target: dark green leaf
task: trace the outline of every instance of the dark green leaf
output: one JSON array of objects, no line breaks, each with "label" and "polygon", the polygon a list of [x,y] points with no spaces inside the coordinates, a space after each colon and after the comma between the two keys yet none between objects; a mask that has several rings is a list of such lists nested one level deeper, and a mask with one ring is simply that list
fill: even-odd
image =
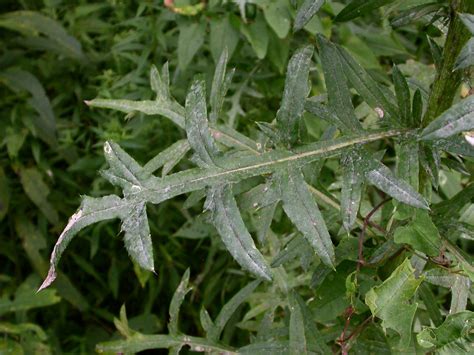
[{"label": "dark green leaf", "polygon": [[396,65],[394,66],[392,72],[395,89],[401,121],[404,126],[408,127],[412,125],[411,118],[411,107],[410,103],[411,99],[408,84],[405,78]]},{"label": "dark green leaf", "polygon": [[181,71],[185,71],[188,66],[204,42],[205,36],[205,25],[202,21],[201,23],[192,23],[186,26],[181,26],[180,29],[178,41],[178,47],[177,51],[178,57],[178,65]]},{"label": "dark green leaf", "polygon": [[366,14],[374,10],[390,3],[395,0],[352,0],[350,4],[348,5],[336,16],[335,21],[338,22],[343,22],[348,21]]}]

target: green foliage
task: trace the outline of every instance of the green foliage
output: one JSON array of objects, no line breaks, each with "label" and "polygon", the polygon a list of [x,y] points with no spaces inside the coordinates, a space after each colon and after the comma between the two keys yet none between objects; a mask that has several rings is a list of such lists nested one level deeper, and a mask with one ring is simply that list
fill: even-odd
[{"label": "green foliage", "polygon": [[468,0],[451,1],[313,0],[199,1],[181,0],[136,4],[111,1],[98,4],[83,0],[71,2],[9,2],[0,16],[0,88],[2,107],[0,202],[2,272],[0,276],[0,352],[27,353],[132,353],[163,348],[174,354],[190,351],[233,354],[382,353],[470,353],[472,346],[474,205],[473,164],[474,97],[472,93],[472,42],[474,9]]}]

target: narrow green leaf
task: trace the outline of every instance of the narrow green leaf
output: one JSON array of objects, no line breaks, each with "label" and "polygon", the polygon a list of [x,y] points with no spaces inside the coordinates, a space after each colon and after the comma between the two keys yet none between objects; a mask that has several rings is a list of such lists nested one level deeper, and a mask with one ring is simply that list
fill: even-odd
[{"label": "narrow green leaf", "polygon": [[442,241],[438,231],[427,212],[423,211],[416,211],[416,214],[411,223],[406,226],[400,227],[395,230],[394,241],[399,244],[404,243],[411,245],[414,249],[424,253],[430,256],[435,256],[439,255],[442,245]]},{"label": "narrow green leaf", "polygon": [[474,130],[474,96],[469,96],[468,98],[464,99],[448,109],[425,128],[421,134],[421,139],[426,140],[430,140],[442,138],[446,138],[464,131]]},{"label": "narrow green leaf", "polygon": [[341,47],[337,46],[336,47],[342,60],[344,73],[351,84],[367,103],[370,106],[374,109],[379,109],[382,114],[378,116],[389,119],[393,122],[397,122],[398,111],[394,103],[395,102],[395,98],[391,92],[387,90],[382,90],[381,86],[377,83],[361,65],[355,61],[349,53]]},{"label": "narrow green leaf", "polygon": [[464,13],[459,13],[458,15],[461,20],[465,25],[474,37],[474,14]]},{"label": "narrow green leaf", "polygon": [[375,287],[368,291],[365,297],[365,302],[369,307],[373,315],[381,319],[383,329],[390,328],[399,333],[401,338],[400,343],[402,348],[408,347],[411,336],[413,320],[418,304],[410,302],[423,279],[416,279],[414,275],[414,271],[408,258],[380,285]]},{"label": "narrow green leaf", "polygon": [[455,67],[454,69],[456,70],[468,68],[470,66],[474,65],[474,37],[472,37],[464,46],[461,51],[456,60]]},{"label": "narrow green leaf", "polygon": [[411,118],[411,110],[410,103],[411,99],[408,84],[405,78],[396,65],[392,69],[393,80],[400,114],[400,118],[402,123],[406,128],[412,125]]},{"label": "narrow green leaf", "polygon": [[43,15],[37,11],[17,11],[6,13],[0,16],[0,27],[8,28],[12,30],[18,31],[28,36],[32,36],[39,37],[40,34],[45,36],[53,43],[54,49],[58,52],[71,58],[83,60],[85,57],[80,44],[77,39],[69,35],[59,22]]},{"label": "narrow green leaf", "polygon": [[298,235],[285,245],[285,246],[273,260],[270,267],[275,268],[287,262],[308,251],[311,246],[309,245],[307,241],[302,235],[298,234]]},{"label": "narrow green leaf", "polygon": [[288,35],[291,25],[291,21],[290,8],[287,1],[274,1],[270,2],[265,2],[262,6],[263,12],[265,19],[268,24],[272,29],[279,39],[284,39]]},{"label": "narrow green leaf", "polygon": [[159,101],[166,101],[170,99],[169,84],[169,76],[168,61],[164,65],[162,70],[163,74],[163,79],[161,76],[156,66],[152,65],[150,72],[150,85],[152,89],[157,95],[156,100]]},{"label": "narrow green leaf", "polygon": [[44,141],[51,146],[53,146],[57,143],[56,136],[56,119],[49,99],[43,86],[36,76],[27,71],[16,68],[8,68],[8,69],[0,72],[0,82],[4,82],[9,87],[16,92],[22,91],[26,91],[30,93],[32,97],[27,101],[35,110],[39,116],[33,122],[39,137]]},{"label": "narrow green leaf", "polygon": [[215,63],[217,63],[224,49],[227,48],[228,52],[228,57],[231,57],[238,43],[240,36],[238,32],[231,23],[228,16],[219,16],[219,18],[213,18],[209,19],[210,25],[209,44],[211,53]]},{"label": "narrow green leaf", "polygon": [[89,106],[93,107],[106,108],[116,110],[126,113],[141,112],[147,115],[161,115],[169,119],[183,129],[185,125],[185,112],[184,108],[175,102],[170,101],[164,102],[165,101],[148,100],[138,101],[126,100],[96,99],[84,102]]},{"label": "narrow green leaf", "polygon": [[57,241],[51,255],[50,264],[50,268],[46,278],[38,290],[40,291],[46,288],[56,279],[57,273],[56,268],[63,252],[75,235],[82,229],[96,222],[111,219],[122,217],[128,210],[130,206],[125,201],[114,195],[110,195],[99,198],[84,197],[81,206],[76,213],[72,215],[63,231]]},{"label": "narrow green leaf", "polygon": [[440,306],[433,292],[430,287],[427,283],[423,282],[418,289],[418,293],[424,304],[428,314],[436,327],[442,324],[443,320],[440,309]]},{"label": "narrow green leaf", "polygon": [[202,327],[207,335],[215,326],[208,312],[205,308],[201,308],[200,313],[200,322]]},{"label": "narrow green leaf", "polygon": [[203,21],[198,23],[192,23],[185,26],[180,26],[180,30],[178,40],[178,46],[177,50],[178,58],[178,66],[180,70],[185,71],[187,67],[190,63],[197,52],[204,43],[205,35],[205,25]]},{"label": "narrow green leaf", "polygon": [[254,280],[247,285],[243,288],[230,299],[222,308],[219,313],[214,322],[215,326],[211,329],[213,330],[208,333],[208,339],[213,342],[218,341],[225,326],[239,306],[244,303],[247,299],[253,292],[261,282],[260,280]]},{"label": "narrow green leaf", "polygon": [[406,139],[401,139],[399,143],[395,146],[396,154],[396,169],[397,177],[410,184],[411,187],[418,191],[419,185],[419,143],[410,138]]},{"label": "narrow green leaf", "polygon": [[305,110],[324,120],[332,125],[342,129],[347,130],[344,124],[338,117],[331,108],[327,106],[315,101],[310,98],[305,101]]},{"label": "narrow green leaf", "polygon": [[285,87],[281,104],[276,117],[284,142],[290,145],[296,143],[298,139],[300,122],[304,109],[305,100],[309,92],[308,82],[311,59],[314,50],[312,46],[307,46],[298,49],[290,60],[287,69],[285,83]]},{"label": "narrow green leaf", "polygon": [[298,10],[296,16],[293,28],[294,32],[298,31],[304,27],[319,10],[326,0],[305,0]]},{"label": "narrow green leaf", "polygon": [[48,220],[52,224],[57,224],[59,220],[58,214],[55,208],[50,203],[47,198],[50,192],[49,188],[44,181],[42,176],[40,172],[35,168],[28,168],[20,170],[20,180],[23,188],[26,194],[40,210]]},{"label": "narrow green leaf", "polygon": [[184,156],[188,152],[190,148],[188,141],[185,139],[176,142],[166,149],[157,155],[147,163],[144,166],[142,172],[143,176],[148,176],[152,174],[157,170],[162,167],[162,176],[166,176],[173,168]]},{"label": "narrow green leaf", "polygon": [[240,265],[256,276],[267,280],[271,280],[271,273],[270,269],[261,253],[257,249],[254,242],[243,221],[238,208],[230,186],[225,184],[225,186],[215,187],[209,190],[207,199],[205,205],[205,209],[211,211],[212,219],[213,223],[218,231],[226,248]]},{"label": "narrow green leaf", "polygon": [[281,197],[283,202],[283,207],[286,213],[298,229],[302,232],[304,236],[324,263],[330,267],[334,268],[335,257],[333,244],[325,223],[316,203],[305,182],[301,171],[292,167],[288,167],[287,171],[280,173],[281,182],[280,180]]},{"label": "narrow green leaf", "polygon": [[413,127],[419,127],[421,126],[423,111],[423,104],[421,92],[418,88],[414,94],[413,98],[412,111],[412,119]]},{"label": "narrow green leaf", "polygon": [[258,13],[255,20],[250,24],[245,25],[241,25],[241,31],[250,43],[258,59],[264,59],[266,56],[268,47],[269,39],[268,30],[263,15]]},{"label": "narrow green leaf", "polygon": [[205,166],[213,165],[219,151],[212,136],[208,123],[207,116],[205,84],[203,80],[195,80],[191,86],[191,87],[186,98],[186,128],[187,138],[190,145],[197,155],[200,162],[200,165]]},{"label": "narrow green leaf", "polygon": [[142,168],[131,156],[121,149],[119,145],[111,141],[104,142],[104,155],[106,160],[109,165],[109,169],[102,171],[102,175],[113,184],[123,188],[126,195],[137,190],[143,187],[143,172]]},{"label": "narrow green leaf", "polygon": [[228,52],[227,47],[224,47],[218,62],[215,70],[211,89],[210,100],[211,109],[210,120],[211,123],[216,123],[223,104],[228,89],[234,73],[234,69],[226,76],[226,70],[228,58]]},{"label": "narrow green leaf", "polygon": [[349,232],[356,220],[360,205],[364,178],[364,173],[360,165],[361,162],[360,155],[352,152],[343,154],[341,159],[342,173],[342,182],[340,203],[342,219],[344,228]]},{"label": "narrow green leaf", "polygon": [[395,199],[408,205],[419,208],[425,209],[429,209],[429,205],[425,199],[406,182],[396,178],[393,174],[390,169],[375,159],[372,159],[370,165],[372,166],[366,171],[365,176],[369,182]]},{"label": "narrow green leaf", "polygon": [[329,107],[344,125],[344,127],[338,127],[347,133],[351,133],[362,129],[360,123],[355,115],[351,99],[351,94],[348,87],[343,68],[336,46],[332,43],[325,39],[322,35],[318,35],[318,44],[320,48],[320,56],[322,64],[328,96],[328,103]]},{"label": "narrow green leaf", "polygon": [[374,10],[390,3],[395,0],[352,0],[336,17],[333,21],[340,22],[345,22],[366,14]]},{"label": "narrow green leaf", "polygon": [[470,279],[468,277],[460,275],[455,275],[454,282],[451,288],[451,302],[450,307],[449,314],[455,314],[466,310],[468,300],[472,284]]},{"label": "narrow green leaf", "polygon": [[420,345],[432,352],[436,352],[436,354],[450,355],[451,354],[465,354],[472,353],[472,332],[474,328],[474,313],[469,311],[466,311],[448,315],[443,324],[436,328],[424,328],[421,332],[417,334],[417,340]]},{"label": "narrow green leaf", "polygon": [[416,6],[410,8],[396,16],[390,21],[390,25],[395,28],[407,25],[431,13],[438,11],[442,8],[442,4],[436,3],[430,3],[426,4],[423,4]]},{"label": "narrow green leaf", "polygon": [[168,326],[169,334],[176,337],[179,333],[178,322],[179,312],[183,301],[186,295],[193,288],[188,286],[189,282],[190,272],[189,267],[183,275],[179,284],[176,290],[173,295],[170,305],[169,310],[169,319]]},{"label": "narrow green leaf", "polygon": [[297,297],[299,297],[293,289],[289,294],[290,321],[289,328],[289,354],[292,355],[306,354],[308,353],[307,349],[305,331],[303,315]]},{"label": "narrow green leaf", "polygon": [[127,212],[122,216],[122,224],[121,228],[124,233],[124,240],[125,246],[131,258],[142,268],[149,271],[154,272],[153,250],[150,232],[146,210],[146,205],[144,202],[140,202],[133,205],[129,204]]},{"label": "narrow green leaf", "polygon": [[191,351],[222,353],[232,355],[236,355],[232,348],[212,342],[206,339],[184,335],[177,336],[165,335],[151,335],[137,334],[126,340],[119,340],[100,343],[96,346],[96,351],[102,353],[135,353],[146,350],[167,349],[177,347],[189,346]]},{"label": "narrow green leaf", "polygon": [[57,295],[57,290],[47,290],[40,294],[36,293],[33,289],[28,288],[24,288],[20,286],[16,292],[15,298],[11,300],[7,298],[0,298],[0,316],[7,313],[12,312],[23,312],[31,309],[49,306],[56,304],[62,299]]}]

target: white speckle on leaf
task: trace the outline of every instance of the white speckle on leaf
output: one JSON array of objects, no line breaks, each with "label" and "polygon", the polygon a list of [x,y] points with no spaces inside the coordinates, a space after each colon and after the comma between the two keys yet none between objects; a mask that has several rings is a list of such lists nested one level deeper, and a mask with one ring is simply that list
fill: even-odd
[{"label": "white speckle on leaf", "polygon": [[465,132],[464,135],[465,140],[472,146],[474,146],[474,131],[470,131],[472,132]]},{"label": "white speckle on leaf", "polygon": [[258,207],[258,203],[256,201],[254,204],[253,202],[253,207],[256,208]]},{"label": "white speckle on leaf", "polygon": [[140,186],[136,185],[132,185],[131,190],[131,192],[136,193],[134,192],[139,192],[143,189]]},{"label": "white speckle on leaf", "polygon": [[377,114],[379,118],[383,118],[384,116],[384,110],[383,112],[382,108],[378,107],[375,107],[374,110]]},{"label": "white speckle on leaf", "polygon": [[257,150],[260,150],[262,147],[261,143],[256,143]]},{"label": "white speckle on leaf", "polygon": [[112,149],[109,143],[110,142],[105,142],[104,147],[104,151],[106,154],[110,154],[112,151]]}]

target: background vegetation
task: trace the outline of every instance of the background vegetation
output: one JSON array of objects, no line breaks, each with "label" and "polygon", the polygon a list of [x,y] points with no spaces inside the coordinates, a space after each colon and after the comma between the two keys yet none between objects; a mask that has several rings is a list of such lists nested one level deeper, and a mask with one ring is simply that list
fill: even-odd
[{"label": "background vegetation", "polygon": [[[303,172],[312,189],[336,249],[335,270],[324,266],[285,214],[281,204],[273,208],[271,228],[260,229],[261,214],[254,207],[263,178],[257,177],[241,181],[233,188],[244,219],[275,274],[273,282],[259,283],[228,254],[202,205],[205,194],[195,192],[146,207],[153,245],[156,276],[132,262],[124,249],[118,221],[100,222],[81,231],[63,256],[57,280],[49,289],[35,293],[48,271],[49,256],[69,217],[76,211],[84,194],[95,197],[121,193],[97,172],[108,167],[102,146],[112,140],[143,165],[187,134],[164,116],[128,109],[129,113],[90,107],[85,102],[98,97],[104,99],[152,100],[158,88],[150,86],[150,71],[155,64],[163,77],[163,66],[168,63],[171,95],[183,106],[194,76],[200,73],[210,93],[215,70],[224,49],[228,51],[228,68],[236,68],[218,122],[242,133],[270,149],[278,144],[272,123],[281,104],[288,62],[297,49],[312,43],[316,48],[309,71],[310,95],[321,102],[332,101],[331,85],[321,55],[322,35],[346,50],[384,90],[406,98],[393,104],[415,118],[418,106],[418,121],[404,126],[416,129],[426,126],[454,103],[469,99],[472,92],[473,45],[468,20],[461,22],[457,13],[474,13],[469,1],[418,0],[362,1],[212,0],[207,2],[171,1],[14,1],[3,0],[0,6],[0,100],[1,109],[0,154],[0,353],[91,353],[100,342],[99,351],[139,351],[147,339],[157,348],[205,350],[278,353],[307,351],[325,353],[423,353],[429,351],[455,353],[472,351],[472,301],[474,217],[472,147],[461,137],[439,154],[427,148],[417,156],[416,183],[405,174],[407,160],[400,161],[401,142],[387,139],[371,144],[368,150],[430,201],[430,213],[415,212],[374,187],[365,186],[356,224],[345,231],[339,209],[344,181],[340,161],[333,159],[311,163]],[[334,137],[336,127],[314,113],[304,112],[303,144]],[[380,129],[380,114],[354,87],[349,98],[363,129]],[[194,167],[196,160],[189,153],[170,171],[175,172]],[[377,306],[366,300],[369,293],[397,300]],[[143,334],[169,334],[175,338],[147,338]],[[396,318],[414,310],[414,321]],[[315,17],[307,16],[310,4],[319,10]],[[196,337],[178,342],[180,333]],[[390,280],[398,281],[405,276],[405,284],[390,285]],[[405,291],[398,299],[394,293],[398,288]],[[448,31],[460,35],[450,41]],[[103,343],[126,337],[124,342]],[[354,12],[348,7],[364,4]],[[361,251],[368,265],[361,264]],[[237,293],[239,297],[223,307]],[[176,319],[179,308],[179,332]]]}]

